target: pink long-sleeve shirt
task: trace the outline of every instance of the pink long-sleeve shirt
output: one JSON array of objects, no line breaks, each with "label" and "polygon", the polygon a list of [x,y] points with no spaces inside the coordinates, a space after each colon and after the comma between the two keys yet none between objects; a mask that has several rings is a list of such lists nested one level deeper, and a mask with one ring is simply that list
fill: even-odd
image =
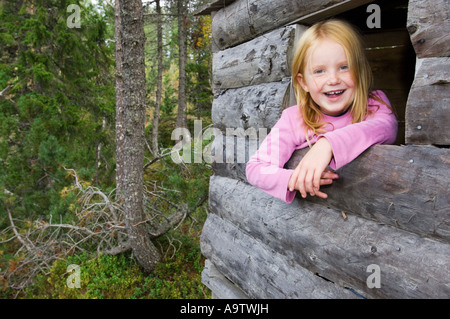
[{"label": "pink long-sleeve shirt", "polygon": [[[288,191],[288,182],[294,170],[282,168],[290,158],[295,150],[309,147],[305,134],[305,129],[300,112],[296,105],[283,110],[281,117],[261,144],[258,150],[248,161],[246,167],[246,174],[248,182],[275,197],[289,203],[295,199],[296,191]],[[396,118],[391,109],[384,104],[370,98],[368,102],[369,108],[372,112],[364,121],[352,124],[352,117],[350,112],[334,117],[323,114],[323,121],[329,123],[324,126],[325,133],[309,137],[312,146],[319,138],[324,137],[330,142],[333,153],[333,157],[329,165],[332,169],[336,170],[350,162],[371,146],[377,144],[393,144],[396,138],[398,125]],[[388,98],[382,91],[374,91],[373,94],[380,98],[386,103],[390,105]]]}]

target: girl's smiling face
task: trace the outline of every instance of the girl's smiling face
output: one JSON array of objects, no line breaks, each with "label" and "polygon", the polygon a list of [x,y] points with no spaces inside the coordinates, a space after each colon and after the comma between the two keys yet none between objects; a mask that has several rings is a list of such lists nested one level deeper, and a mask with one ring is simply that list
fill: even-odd
[{"label": "girl's smiling face", "polygon": [[307,54],[307,62],[305,67],[304,74],[298,74],[297,79],[304,90],[308,92],[315,103],[319,106],[322,113],[332,116],[338,116],[346,112],[353,101],[355,86],[353,78],[351,74],[344,49],[341,45],[334,41],[325,38],[320,40],[318,44],[308,49]]}]

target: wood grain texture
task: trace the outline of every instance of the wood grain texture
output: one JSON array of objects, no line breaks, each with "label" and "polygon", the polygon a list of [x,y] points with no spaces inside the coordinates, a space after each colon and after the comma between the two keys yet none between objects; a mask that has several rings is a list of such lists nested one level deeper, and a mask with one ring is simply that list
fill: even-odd
[{"label": "wood grain texture", "polygon": [[408,97],[406,112],[406,134],[405,139],[407,144],[423,144],[450,145],[450,57],[442,57],[440,58],[428,58],[419,60],[419,67]]},{"label": "wood grain texture", "polygon": [[410,0],[408,6],[408,10],[407,27],[416,53],[419,58],[432,57],[443,57],[450,56],[450,22],[449,18],[450,12],[450,2],[447,0],[425,1],[421,0]]},{"label": "wood grain texture", "polygon": [[284,27],[260,36],[245,43],[213,54],[213,89],[235,88],[254,85],[263,83],[280,81],[287,77],[290,77],[290,69],[291,49],[293,48],[295,35],[295,27],[294,26]]},{"label": "wood grain texture", "polygon": [[[341,211],[418,234],[425,237],[443,241],[450,243],[450,199],[449,195],[450,165],[450,150],[431,146],[409,146],[375,145],[362,154],[356,159],[337,171],[340,177],[330,186],[322,187],[323,191],[328,194],[328,199],[307,196],[307,201],[315,203]],[[213,145],[216,154],[222,149],[222,159],[212,163],[214,174],[246,182],[245,169],[246,164],[242,159],[248,160],[258,146],[258,141],[250,140],[245,137],[236,137],[228,136],[222,138],[222,143],[218,138]],[[295,168],[308,149],[296,150],[284,167]]]},{"label": "wood grain texture", "polygon": [[337,0],[318,0],[320,1],[302,0],[293,1],[291,0],[280,0],[276,1],[270,0],[237,0],[216,13],[212,20],[212,41],[222,50],[247,41],[256,37],[256,36],[278,28],[287,24],[301,17],[333,6],[340,3],[350,2],[349,1]]},{"label": "wood grain texture", "polygon": [[410,42],[408,33],[405,28],[404,30],[395,30],[376,33],[369,33],[364,36],[367,45],[366,54],[373,73],[374,80],[373,87],[378,90],[382,90],[387,96],[396,114],[398,121],[398,132],[395,145],[405,144],[405,112],[408,96],[414,77],[414,67],[416,63],[416,58],[414,50]]},{"label": "wood grain texture", "polygon": [[[401,29],[383,30],[366,34],[368,56],[375,75],[375,86],[387,93],[400,118],[400,137],[397,144],[406,142],[406,146],[377,145],[370,148],[353,161],[337,171],[340,177],[333,185],[322,188],[330,196],[325,200],[313,197],[302,199],[298,196],[292,204],[286,204],[249,185],[245,175],[246,162],[256,149],[261,137],[259,130],[273,127],[286,104],[292,104],[288,70],[290,50],[293,45],[293,27],[284,27],[296,23],[308,25],[322,19],[368,3],[364,0],[295,0],[238,0],[229,2],[212,15],[213,77],[214,99],[212,113],[213,125],[223,133],[214,140],[216,161],[212,163],[214,174],[210,183],[210,213],[204,226],[201,241],[202,252],[208,259],[203,280],[225,295],[232,291],[229,280],[236,284],[251,298],[358,298],[347,287],[369,298],[448,298],[450,294],[450,172],[450,149],[429,145],[450,146],[449,114],[450,52],[449,0],[427,1],[409,0],[406,30],[403,21]],[[381,269],[381,288],[370,289],[366,282],[368,265],[378,265]],[[286,167],[294,168],[308,150],[295,151]],[[418,59],[416,74],[412,73],[415,57],[416,52]]]},{"label": "wood grain texture", "polygon": [[[340,210],[331,209],[305,200],[297,200],[290,204],[284,203],[245,183],[227,178],[215,176],[210,181],[210,214],[204,228],[202,238],[202,251],[218,268],[224,274],[253,297],[273,297],[271,289],[286,297],[299,297],[292,293],[295,282],[304,278],[312,280],[302,268],[313,274],[317,274],[333,282],[338,287],[350,287],[370,298],[426,298],[447,297],[450,293],[450,244],[428,239],[387,225],[350,214],[344,219]],[[381,289],[369,289],[365,283],[369,275],[366,268],[372,264],[377,264],[381,269]]]},{"label": "wood grain texture", "polygon": [[[371,148],[355,160],[337,171],[340,177],[331,187],[323,187],[324,191],[329,195],[328,199],[310,198],[311,201],[353,214],[417,234],[421,236],[450,242],[450,200],[449,196],[450,164],[450,150],[427,146],[403,146],[379,145]],[[305,150],[296,152],[286,166],[291,168],[296,166]]]},{"label": "wood grain texture", "polygon": [[231,223],[211,213],[204,225],[201,241],[202,252],[217,268],[223,274],[244,291],[250,298],[265,299],[295,298],[308,299],[324,299],[328,298],[339,299],[358,298],[354,294],[347,290],[325,280],[297,264],[291,262],[280,252],[273,250]]},{"label": "wood grain texture", "polygon": [[224,8],[236,0],[211,0],[210,2],[204,5],[195,12],[194,11],[194,15],[199,15],[197,16],[211,14]]},{"label": "wood grain texture", "polygon": [[242,128],[245,130],[249,128],[259,129],[260,128],[271,128],[279,118],[281,113],[282,103],[286,90],[289,85],[289,81],[267,83],[234,89],[223,90],[214,97],[212,108],[212,119],[214,126],[221,130],[225,133],[227,128]]},{"label": "wood grain texture", "polygon": [[245,293],[218,271],[215,265],[211,261],[207,259],[205,262],[205,266],[201,275],[203,285],[204,283],[213,293],[213,298],[226,299],[248,299],[248,297]]}]

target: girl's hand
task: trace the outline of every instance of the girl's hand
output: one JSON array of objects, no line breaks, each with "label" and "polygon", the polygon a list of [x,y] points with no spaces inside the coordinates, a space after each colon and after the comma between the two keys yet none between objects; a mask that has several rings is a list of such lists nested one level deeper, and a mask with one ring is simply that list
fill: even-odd
[{"label": "girl's hand", "polygon": [[333,180],[338,178],[338,174],[326,169],[332,158],[333,154],[331,146],[326,138],[320,138],[312,147],[303,158],[297,166],[292,174],[288,184],[289,190],[299,190],[302,197],[306,198],[308,192],[312,196],[318,196],[321,198],[327,198],[328,195],[319,191],[321,185],[327,185],[332,184]]}]

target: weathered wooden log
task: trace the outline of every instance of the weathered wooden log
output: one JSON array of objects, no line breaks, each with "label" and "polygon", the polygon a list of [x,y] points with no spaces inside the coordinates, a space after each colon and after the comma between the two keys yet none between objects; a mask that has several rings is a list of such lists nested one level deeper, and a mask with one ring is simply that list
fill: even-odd
[{"label": "weathered wooden log", "polygon": [[[210,182],[210,214],[203,230],[202,241],[202,248],[207,257],[217,266],[220,271],[253,297],[258,297],[256,287],[264,287],[270,290],[276,287],[279,291],[288,293],[287,297],[295,297],[294,293],[289,295],[297,273],[303,273],[299,266],[333,282],[338,286],[352,288],[370,298],[447,298],[450,294],[450,244],[428,239],[387,225],[349,214],[344,218],[340,210],[335,210],[303,200],[297,200],[290,204],[286,204],[243,182],[213,175]],[[380,288],[369,288],[366,281],[371,273],[367,271],[370,265],[380,266]]]},{"label": "weathered wooden log", "polygon": [[237,0],[216,13],[212,20],[212,39],[216,46],[222,50],[250,40],[259,35],[288,24],[316,21],[361,5],[370,1],[359,0],[355,1],[341,0],[299,0],[295,1],[289,0]]},{"label": "weathered wooden log", "polygon": [[272,127],[280,117],[283,99],[285,95],[287,87],[290,85],[290,81],[282,81],[262,84],[240,88],[226,90],[215,96],[212,107],[212,119],[214,126],[225,132],[227,128],[242,128],[245,130],[249,128],[259,129]]},{"label": "weathered wooden log", "polygon": [[[355,160],[338,170],[339,179],[334,182],[332,186],[322,188],[329,195],[326,200],[314,197],[309,198],[310,202],[318,203],[342,211],[369,219],[407,231],[415,233],[423,237],[432,238],[450,243],[450,199],[449,195],[450,165],[450,150],[437,148],[432,146],[404,146],[378,145],[371,148]],[[307,150],[302,150],[295,153],[285,167],[294,168]]]},{"label": "weathered wooden log", "polygon": [[417,0],[409,0],[408,11],[407,28],[410,34],[411,41],[419,58],[432,57],[441,57],[450,56],[450,22],[449,17],[450,5],[448,0],[427,1]]},{"label": "weathered wooden log", "polygon": [[333,298],[358,298],[356,295],[345,289],[325,280],[297,264],[290,261],[281,253],[263,244],[231,223],[211,213],[204,224],[201,240],[202,253],[228,278],[244,291],[251,298],[271,299],[290,298],[314,299]]},{"label": "weathered wooden log", "polygon": [[201,15],[207,15],[224,8],[236,0],[211,0],[210,2],[204,5],[195,12],[194,15],[200,16]]},{"label": "weathered wooden log", "polygon": [[245,172],[247,163],[251,155],[255,153],[259,146],[260,140],[247,137],[237,136],[218,136],[213,140],[212,148],[213,160],[211,164],[215,175],[231,178],[243,181],[248,183]]},{"label": "weathered wooden log", "polygon": [[443,57],[441,58],[430,58],[419,60],[419,67],[408,97],[406,112],[406,134],[405,139],[407,144],[423,144],[450,145],[450,57]]},{"label": "weathered wooden log", "polygon": [[[306,200],[331,208],[415,233],[425,237],[437,239],[450,243],[450,199],[449,195],[450,165],[450,150],[431,146],[405,146],[377,145],[370,148],[356,159],[337,171],[340,178],[331,185],[322,187],[328,198],[324,199],[308,196]],[[213,142],[214,153],[218,155],[212,165],[215,174],[247,182],[245,171],[246,162],[258,147],[259,141],[250,140],[246,137],[221,136]],[[295,151],[285,167],[294,169],[308,149]]]},{"label": "weathered wooden log", "polygon": [[288,26],[265,34],[243,44],[213,54],[213,89],[235,88],[254,85],[264,83],[280,81],[290,77],[290,71],[291,49],[293,48],[295,36],[295,26]]},{"label": "weathered wooden log", "polygon": [[218,271],[216,267],[208,260],[206,260],[204,268],[201,275],[202,279],[202,283],[206,285],[213,293],[213,298],[224,299],[248,299],[248,296],[238,287],[230,281]]}]

